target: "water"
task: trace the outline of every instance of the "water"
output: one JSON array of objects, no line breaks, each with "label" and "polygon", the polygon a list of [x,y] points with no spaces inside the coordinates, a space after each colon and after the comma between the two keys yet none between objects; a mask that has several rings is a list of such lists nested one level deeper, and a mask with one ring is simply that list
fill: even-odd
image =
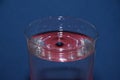
[{"label": "water", "polygon": [[93,61],[94,53],[93,55],[94,49],[94,44],[93,39],[87,36],[86,35],[69,32],[59,32],[53,31],[55,32],[49,32],[45,33],[37,34],[33,36],[32,36],[30,40],[28,40],[28,46],[30,53],[30,62],[31,80],[93,80],[92,78],[93,74],[92,70],[93,66]]}]

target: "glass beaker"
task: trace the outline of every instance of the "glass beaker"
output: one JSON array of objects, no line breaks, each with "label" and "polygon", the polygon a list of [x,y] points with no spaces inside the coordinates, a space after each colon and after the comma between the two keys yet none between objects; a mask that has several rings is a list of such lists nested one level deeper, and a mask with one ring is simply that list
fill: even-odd
[{"label": "glass beaker", "polygon": [[51,17],[52,16],[38,20],[35,21],[28,25],[30,26],[25,29],[25,35],[27,39],[28,51],[29,51],[30,67],[30,79],[33,80],[93,80],[93,67],[94,59],[95,43],[97,36],[98,35],[94,26],[88,22],[80,19],[69,17],[65,17],[63,16]]}]

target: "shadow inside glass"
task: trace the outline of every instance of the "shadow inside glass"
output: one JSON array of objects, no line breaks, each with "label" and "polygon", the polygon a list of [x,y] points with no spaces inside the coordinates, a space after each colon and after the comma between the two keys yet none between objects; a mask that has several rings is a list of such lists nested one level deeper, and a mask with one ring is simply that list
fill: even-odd
[{"label": "shadow inside glass", "polygon": [[55,68],[50,68],[44,69],[40,71],[39,75],[41,75],[41,77],[39,77],[39,80],[83,80],[85,79],[82,79],[82,75],[80,74],[80,70],[76,68],[70,68],[64,67],[60,68],[62,67],[58,68],[59,67]]}]

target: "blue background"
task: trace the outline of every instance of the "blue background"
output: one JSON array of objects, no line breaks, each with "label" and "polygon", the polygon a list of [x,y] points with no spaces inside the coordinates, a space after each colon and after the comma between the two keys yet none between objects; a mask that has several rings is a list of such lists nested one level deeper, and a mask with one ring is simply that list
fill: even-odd
[{"label": "blue background", "polygon": [[94,76],[95,80],[120,80],[120,0],[0,0],[0,80],[29,80],[29,73],[28,56],[27,52],[26,41],[23,32],[26,26],[32,21],[36,19],[48,16],[56,16],[60,15],[67,16],[71,16],[81,18],[86,20],[96,25],[96,27],[100,35],[96,46],[96,55],[95,61]]}]

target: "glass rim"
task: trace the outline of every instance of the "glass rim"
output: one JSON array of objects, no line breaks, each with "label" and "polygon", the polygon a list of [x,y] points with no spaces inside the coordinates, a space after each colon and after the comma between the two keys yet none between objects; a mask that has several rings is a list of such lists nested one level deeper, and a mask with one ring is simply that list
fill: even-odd
[{"label": "glass rim", "polygon": [[[84,22],[82,23],[89,25],[95,32],[95,36],[94,40],[96,41],[98,39],[99,35],[99,34],[96,29],[95,25],[86,20],[85,20],[81,18],[70,16],[49,16],[39,19],[33,21],[28,24],[28,25],[24,30],[24,34],[27,39],[29,39],[27,35],[27,31],[31,28],[32,24],[36,23],[37,22],[38,22],[49,19],[55,19],[59,21],[66,19],[72,19],[76,20],[80,22]],[[64,30],[63,29],[63,31],[64,31]]]}]

